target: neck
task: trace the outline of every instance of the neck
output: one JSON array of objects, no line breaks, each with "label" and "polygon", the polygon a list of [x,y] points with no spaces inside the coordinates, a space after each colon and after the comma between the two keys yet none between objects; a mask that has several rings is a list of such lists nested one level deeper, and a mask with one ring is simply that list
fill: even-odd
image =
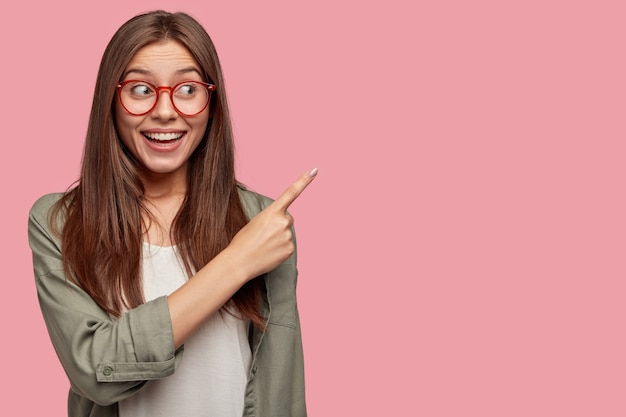
[{"label": "neck", "polygon": [[141,175],[144,188],[144,202],[148,211],[145,215],[144,219],[146,228],[144,231],[144,240],[150,243],[161,246],[169,246],[173,244],[170,233],[173,221],[181,206],[187,192],[187,183],[186,172],[178,171],[174,173],[161,174],[149,173],[149,175]]},{"label": "neck", "polygon": [[173,173],[167,173],[163,174],[157,173],[140,173],[144,189],[144,196],[146,200],[151,201],[162,200],[172,198],[179,198],[187,193],[187,178],[186,171],[180,170]]}]

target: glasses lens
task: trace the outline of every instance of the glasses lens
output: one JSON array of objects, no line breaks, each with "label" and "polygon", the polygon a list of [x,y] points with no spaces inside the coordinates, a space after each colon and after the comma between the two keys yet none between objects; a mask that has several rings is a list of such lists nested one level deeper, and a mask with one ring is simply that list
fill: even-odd
[{"label": "glasses lens", "polygon": [[140,81],[134,81],[124,85],[120,92],[120,98],[123,105],[130,114],[143,114],[151,110],[157,98],[157,93],[155,87],[147,83]]},{"label": "glasses lens", "polygon": [[176,85],[172,97],[174,104],[180,113],[187,115],[194,115],[202,111],[208,103],[210,95],[209,91],[206,86],[200,83],[191,81]]},{"label": "glasses lens", "polygon": [[[175,86],[173,91],[166,93],[171,94],[171,99],[177,111],[184,115],[194,115],[200,113],[206,106],[210,97],[210,91],[204,84],[192,81],[188,81]],[[149,83],[142,81],[133,81],[123,85],[120,91],[120,98],[123,105],[128,112],[135,115],[139,115],[144,114],[152,110],[159,95],[158,88]]]}]

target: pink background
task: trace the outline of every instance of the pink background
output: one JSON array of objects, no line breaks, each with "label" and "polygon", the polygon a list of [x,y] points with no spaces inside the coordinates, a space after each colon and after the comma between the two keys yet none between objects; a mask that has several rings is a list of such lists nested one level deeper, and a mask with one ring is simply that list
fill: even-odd
[{"label": "pink background", "polygon": [[2,241],[3,275],[1,312],[3,373],[2,414],[64,416],[67,382],[50,343],[37,304],[26,232],[27,211],[40,194],[64,190],[76,178],[97,69],[103,49],[116,28],[136,13],[157,8],[188,11],[205,25],[220,52],[234,118],[240,179],[259,192],[275,197],[304,170],[318,165],[320,176],[292,207],[299,239],[299,296],[304,335],[310,416],[626,416],[625,293],[626,263],[625,132],[626,28],[623,1],[312,1],[111,1],[103,2],[13,2],[3,7],[0,30],[2,97]]}]

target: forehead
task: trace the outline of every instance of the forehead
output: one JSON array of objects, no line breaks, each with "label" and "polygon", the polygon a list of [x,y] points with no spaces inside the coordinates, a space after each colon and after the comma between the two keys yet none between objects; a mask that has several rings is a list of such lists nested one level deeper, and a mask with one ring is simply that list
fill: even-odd
[{"label": "forehead", "polygon": [[167,75],[182,71],[187,71],[194,70],[200,73],[200,67],[187,48],[175,41],[171,40],[166,40],[144,46],[135,54],[127,65],[125,73],[134,72],[139,72],[158,75]]}]

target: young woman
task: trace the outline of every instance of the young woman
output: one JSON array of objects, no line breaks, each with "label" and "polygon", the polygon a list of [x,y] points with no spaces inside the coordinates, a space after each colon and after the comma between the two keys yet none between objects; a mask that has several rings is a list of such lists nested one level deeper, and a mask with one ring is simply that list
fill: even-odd
[{"label": "young woman", "polygon": [[50,336],[71,385],[67,409],[70,417],[246,416],[291,417],[306,416],[301,336],[295,293],[297,275],[293,221],[286,209],[315,177],[317,169],[306,172],[274,201],[246,189],[235,180],[232,133],[222,73],[214,46],[204,28],[188,14],[157,11],[136,16],[120,27],[106,48],[98,74],[79,181],[66,193],[45,195],[34,204],[29,218],[29,238],[40,305]]}]

